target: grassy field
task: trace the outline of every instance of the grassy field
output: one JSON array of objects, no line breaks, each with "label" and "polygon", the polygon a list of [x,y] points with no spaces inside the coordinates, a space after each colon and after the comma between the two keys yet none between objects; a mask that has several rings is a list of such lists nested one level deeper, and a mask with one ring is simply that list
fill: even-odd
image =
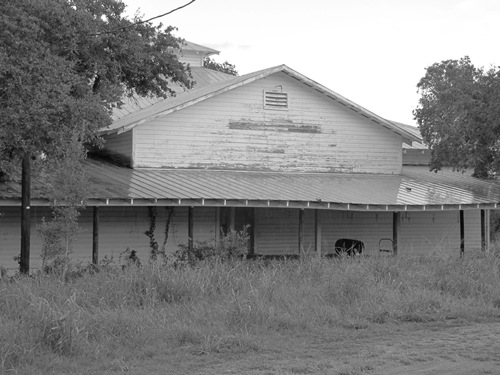
[{"label": "grassy field", "polygon": [[348,259],[323,259],[313,258],[285,261],[206,261],[193,266],[172,267],[154,263],[125,268],[104,267],[94,271],[68,273],[66,281],[51,275],[5,278],[0,283],[0,373],[77,373],[217,373],[215,363],[227,361],[226,373],[239,373],[235,363],[251,358],[265,366],[247,373],[259,374],[288,373],[330,373],[347,374],[370,373],[375,367],[364,366],[351,355],[342,370],[304,370],[298,363],[295,370],[269,370],[263,363],[294,355],[294,347],[321,348],[320,342],[331,340],[348,345],[356,340],[369,340],[385,330],[399,333],[403,329],[414,330],[420,325],[500,321],[500,257],[493,252],[471,258],[429,256],[424,258],[398,257],[376,257]]}]

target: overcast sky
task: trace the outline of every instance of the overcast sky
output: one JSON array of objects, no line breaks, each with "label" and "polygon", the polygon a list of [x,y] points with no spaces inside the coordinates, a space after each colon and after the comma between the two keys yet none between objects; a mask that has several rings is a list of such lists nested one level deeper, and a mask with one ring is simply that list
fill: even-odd
[{"label": "overcast sky", "polygon": [[[425,72],[425,67],[446,59],[458,59],[468,54],[476,66],[500,65],[500,0],[245,0],[197,0],[189,6],[159,20],[164,24],[178,27],[176,35],[190,41],[219,50],[221,55],[214,57],[219,62],[228,61],[235,65],[240,75],[277,65],[284,64],[375,113],[390,120],[411,124],[415,124],[412,113],[418,102],[416,85]],[[121,0],[128,5],[127,12],[132,15],[137,11],[146,18],[157,16],[189,2],[189,0]]]}]

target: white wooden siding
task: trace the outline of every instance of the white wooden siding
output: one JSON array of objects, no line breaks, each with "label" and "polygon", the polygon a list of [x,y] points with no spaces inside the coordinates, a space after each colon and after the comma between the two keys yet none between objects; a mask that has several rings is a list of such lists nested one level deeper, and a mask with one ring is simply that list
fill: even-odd
[{"label": "white wooden siding", "polygon": [[133,152],[133,136],[134,130],[132,130],[127,132],[119,134],[115,134],[107,135],[103,137],[105,141],[105,152],[109,155],[114,159],[126,165],[133,166],[133,162],[132,158]]},{"label": "white wooden siding", "polygon": [[[20,230],[21,216],[20,207],[2,207],[0,210],[0,237],[0,265],[10,271],[14,271],[18,270],[19,266],[17,262],[12,259],[20,254]],[[38,227],[42,222],[42,217],[50,221],[51,212],[49,207],[31,207],[31,226],[30,249],[31,254],[30,259],[30,268],[34,270],[40,269],[42,265],[41,252],[42,242],[38,231]],[[79,220],[81,224],[80,229],[80,233],[75,241],[74,247],[75,251],[72,257],[75,262],[90,262],[91,258],[92,235],[91,226],[92,217],[83,211]],[[90,249],[87,254],[79,249]],[[90,234],[88,230],[90,227]]]},{"label": "white wooden siding", "polygon": [[183,51],[182,55],[178,57],[179,61],[183,63],[188,64],[192,67],[202,67],[203,65],[203,55],[195,52],[187,51]]},{"label": "white wooden siding", "polygon": [[299,255],[298,241],[299,215],[297,209],[268,208],[269,209],[257,209],[255,216],[255,253],[261,255]]},{"label": "white wooden siding", "polygon": [[[434,212],[409,212],[401,214],[400,244],[398,248],[399,254],[416,255],[424,255],[436,252],[454,252],[458,254],[460,247],[459,213],[451,211],[438,211]],[[360,240],[365,244],[365,255],[378,255],[380,240],[384,238],[392,239],[393,233],[392,212],[376,212],[332,211],[320,210],[318,218],[321,229],[321,249],[323,254],[333,253],[335,243],[338,239],[345,238]],[[256,215],[256,239],[255,250],[256,254],[272,255],[283,254],[298,254],[298,210],[274,209],[258,209]],[[465,227],[465,250],[467,254],[479,252],[481,247],[480,210],[464,211]],[[314,210],[304,210],[304,251],[314,252]],[[390,242],[381,244],[385,248]]]},{"label": "white wooden siding", "polygon": [[[460,249],[460,220],[458,211],[437,211],[435,212],[412,212],[402,213],[401,222],[401,239],[400,252],[417,255],[424,255],[436,252],[441,253],[454,252],[458,253]],[[481,247],[480,210],[474,210],[472,211],[464,211],[464,220],[465,252],[469,253],[480,251]]]},{"label": "white wooden siding", "polygon": [[[373,173],[400,173],[402,164],[401,137],[282,73],[271,76],[243,86],[163,117],[151,121],[135,128],[135,167],[143,167],[230,169]],[[277,86],[282,86],[284,92],[288,93],[289,110],[263,110],[263,89],[273,89]]]},{"label": "white wooden siding", "polygon": [[338,239],[345,238],[359,240],[363,242],[365,246],[364,253],[370,255],[377,254],[379,250],[379,241],[383,238],[387,238],[392,239],[393,234],[392,217],[392,212],[367,212],[345,211],[320,211],[321,233],[321,243],[322,253],[327,254],[334,253],[335,243]]},{"label": "white wooden siding", "polygon": [[[452,252],[458,254],[460,246],[459,211],[436,211],[434,212],[411,212],[401,213],[401,224],[399,254],[418,255]],[[99,238],[99,258],[112,257],[117,264],[120,259],[120,254],[127,249],[136,250],[141,261],[147,260],[150,253],[149,239],[145,234],[150,225],[148,207],[100,207],[100,217]],[[322,209],[318,214],[321,231],[321,245],[323,254],[333,252],[335,241],[340,238],[358,239],[364,242],[366,254],[377,254],[380,238],[392,238],[392,212],[380,212],[327,211]],[[255,209],[255,254],[298,254],[299,209],[274,208],[262,209]],[[18,270],[18,264],[12,259],[20,252],[20,207],[1,207],[0,212],[0,266],[13,271]],[[80,222],[80,233],[75,242],[72,257],[73,261],[85,264],[91,262],[92,248],[92,208],[81,211]],[[194,207],[194,241],[211,241],[215,239],[217,228],[217,208]],[[166,252],[174,252],[181,245],[186,245],[188,241],[188,207],[175,207],[169,229]],[[464,211],[465,219],[465,252],[468,254],[480,251],[481,243],[480,210]],[[36,229],[43,217],[50,218],[50,209],[46,207],[32,207],[31,255],[30,265],[33,270],[41,268],[41,239]],[[315,229],[315,211],[305,209],[304,214],[303,250],[310,253],[314,251]],[[166,207],[157,207],[155,238],[161,248],[165,239]]]},{"label": "white wooden siding", "polygon": [[[145,260],[149,258],[151,250],[149,243],[149,237],[144,233],[150,229],[150,220],[148,207],[109,207],[102,207],[100,211],[99,257],[108,256],[113,256],[117,261],[120,254],[128,248],[136,250],[140,259]],[[171,219],[165,251],[171,253],[177,250],[179,245],[188,245],[188,207],[175,207],[173,215]],[[215,238],[215,208],[195,208],[193,214],[193,233],[194,241],[207,241]],[[166,208],[157,206],[156,213],[155,238],[161,250],[165,239],[166,217]]]}]

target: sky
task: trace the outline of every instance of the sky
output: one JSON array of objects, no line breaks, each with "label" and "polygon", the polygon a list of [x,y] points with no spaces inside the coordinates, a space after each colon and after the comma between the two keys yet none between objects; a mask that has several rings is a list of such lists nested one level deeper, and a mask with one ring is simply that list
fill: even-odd
[{"label": "sky", "polygon": [[[373,112],[387,119],[416,126],[412,112],[418,104],[417,82],[425,75],[425,68],[437,62],[469,56],[475,65],[487,68],[500,65],[500,0],[229,0],[197,0],[188,6],[153,22],[177,27],[176,36],[220,51],[219,55],[213,56],[216,61],[233,63],[240,75],[283,64]],[[127,6],[127,14],[131,16],[137,12],[146,19],[160,15],[185,4],[191,0],[122,0]]]}]

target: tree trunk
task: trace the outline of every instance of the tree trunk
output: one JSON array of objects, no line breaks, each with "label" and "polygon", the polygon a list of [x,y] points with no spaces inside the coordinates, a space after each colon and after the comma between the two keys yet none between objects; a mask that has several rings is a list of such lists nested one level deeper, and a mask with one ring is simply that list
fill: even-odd
[{"label": "tree trunk", "polygon": [[30,267],[30,238],[31,218],[30,201],[31,179],[31,156],[27,153],[23,156],[22,167],[22,185],[21,208],[21,248],[19,265],[20,263],[20,272],[23,274],[28,274]]}]

